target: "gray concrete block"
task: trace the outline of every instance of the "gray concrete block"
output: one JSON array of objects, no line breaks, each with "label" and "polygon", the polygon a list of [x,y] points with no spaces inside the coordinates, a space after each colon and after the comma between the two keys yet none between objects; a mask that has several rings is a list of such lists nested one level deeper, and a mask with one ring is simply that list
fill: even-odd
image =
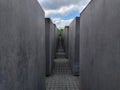
[{"label": "gray concrete block", "polygon": [[55,33],[54,29],[54,25],[50,19],[51,18],[45,18],[45,30],[46,34],[45,32],[46,44],[46,74],[47,76],[51,74],[53,65],[54,55],[54,51],[55,53],[54,48],[54,38],[55,40],[54,33],[55,35],[54,31]]},{"label": "gray concrete block", "polygon": [[65,26],[65,28],[64,28],[62,36],[63,40],[63,47],[65,51],[66,55],[67,59],[68,58],[68,54],[69,50],[68,51],[69,43],[69,26]]},{"label": "gray concrete block", "polygon": [[55,24],[54,25],[54,34],[55,42],[54,40],[55,44],[55,48],[54,46],[55,49],[54,50],[56,55],[57,48],[58,38],[58,30]]},{"label": "gray concrete block", "polygon": [[120,18],[119,20],[120,14],[120,0],[92,0],[91,2],[83,12],[82,12],[80,20],[80,66],[81,86],[81,90],[120,90],[120,24]]},{"label": "gray concrete block", "polygon": [[68,56],[72,69],[74,75],[79,75],[79,39],[80,25],[80,18],[78,17],[76,17],[72,22],[70,25],[69,30],[69,56]]},{"label": "gray concrete block", "polygon": [[59,29],[57,27],[56,32],[56,52],[58,49],[58,43],[59,35],[58,31]]},{"label": "gray concrete block", "polygon": [[11,1],[4,0],[0,0],[0,90],[45,90],[45,56],[44,33],[45,35],[44,29],[45,31],[44,24],[44,13],[40,6],[36,0],[24,0],[26,1],[18,0],[9,0]]}]

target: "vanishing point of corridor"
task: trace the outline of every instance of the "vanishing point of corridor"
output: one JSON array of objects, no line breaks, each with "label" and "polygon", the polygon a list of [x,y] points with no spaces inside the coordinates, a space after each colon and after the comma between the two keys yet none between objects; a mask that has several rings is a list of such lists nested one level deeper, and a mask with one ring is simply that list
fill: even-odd
[{"label": "vanishing point of corridor", "polygon": [[59,45],[57,52],[56,53],[56,58],[54,60],[54,66],[53,71],[51,76],[47,77],[46,82],[46,90],[79,90],[80,86],[79,83],[80,85],[79,81],[79,77],[78,76],[74,76],[72,73],[71,68],[69,62],[67,58],[65,58],[65,53],[61,44],[61,39]]}]

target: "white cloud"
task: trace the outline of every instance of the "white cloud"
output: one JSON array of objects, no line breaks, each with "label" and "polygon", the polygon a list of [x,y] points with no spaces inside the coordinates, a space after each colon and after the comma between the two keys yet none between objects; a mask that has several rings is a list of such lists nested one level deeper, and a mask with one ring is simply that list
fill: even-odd
[{"label": "white cloud", "polygon": [[70,6],[66,6],[65,8],[65,6],[60,8],[61,9],[53,10],[47,10],[45,11],[46,17],[49,17],[53,15],[58,15],[58,14],[62,15],[66,15],[69,14],[70,11],[71,13],[72,9],[73,11],[75,6],[71,5]]},{"label": "white cloud", "polygon": [[81,0],[38,0],[41,4],[46,10],[57,9],[62,8],[60,7],[68,6],[72,4],[74,5],[78,4]]},{"label": "white cloud", "polygon": [[58,28],[60,28],[64,29],[65,26],[69,26],[69,25],[72,21],[74,19],[64,20],[60,18],[53,18],[52,21],[54,21],[52,22],[56,24]]},{"label": "white cloud", "polygon": [[78,11],[80,14],[82,11],[91,0],[38,0],[38,1],[41,5],[43,8],[45,12],[45,17],[47,17],[51,18],[54,23],[56,24],[58,28],[63,28],[65,26],[70,24],[70,22],[74,19],[64,20],[59,17],[55,17],[59,15],[60,15],[64,16],[62,15],[66,15],[67,16],[70,12],[74,11]]},{"label": "white cloud", "polygon": [[[54,15],[54,16],[57,15],[67,15],[71,12],[75,10],[78,11],[79,11],[79,14],[89,2],[91,0],[75,0],[77,1],[74,0],[70,1],[72,0],[61,0],[63,1],[59,0],[60,1],[57,0],[38,0],[41,4],[41,6],[42,4],[45,11],[45,15],[46,17],[50,17]],[[51,8],[47,9],[46,10],[46,6],[50,6],[49,5],[52,7],[55,6],[60,8],[53,8],[49,9]],[[65,3],[67,4],[68,2],[68,5],[64,5],[64,4],[63,5],[62,7],[62,3]],[[49,2],[47,3],[45,5],[45,2]],[[57,1],[57,3],[55,2]],[[74,1],[74,3],[72,2]]]}]

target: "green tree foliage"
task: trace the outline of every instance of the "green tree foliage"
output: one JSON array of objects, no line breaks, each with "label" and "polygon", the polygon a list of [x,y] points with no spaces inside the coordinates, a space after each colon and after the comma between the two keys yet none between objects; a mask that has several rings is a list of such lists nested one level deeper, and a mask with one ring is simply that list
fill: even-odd
[{"label": "green tree foliage", "polygon": [[58,31],[60,36],[62,35],[63,29],[59,29]]}]

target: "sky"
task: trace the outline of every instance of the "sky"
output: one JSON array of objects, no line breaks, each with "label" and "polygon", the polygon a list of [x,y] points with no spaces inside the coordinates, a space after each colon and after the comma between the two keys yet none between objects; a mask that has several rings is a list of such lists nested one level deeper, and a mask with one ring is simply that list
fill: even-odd
[{"label": "sky", "polygon": [[52,21],[54,21],[52,22],[56,24],[59,29],[61,28],[63,29],[64,27],[69,25],[75,17],[79,17],[81,12],[82,12],[82,11],[87,5],[90,1],[91,0],[38,0],[38,1],[42,7],[45,12],[45,17],[47,18],[51,18]]}]

